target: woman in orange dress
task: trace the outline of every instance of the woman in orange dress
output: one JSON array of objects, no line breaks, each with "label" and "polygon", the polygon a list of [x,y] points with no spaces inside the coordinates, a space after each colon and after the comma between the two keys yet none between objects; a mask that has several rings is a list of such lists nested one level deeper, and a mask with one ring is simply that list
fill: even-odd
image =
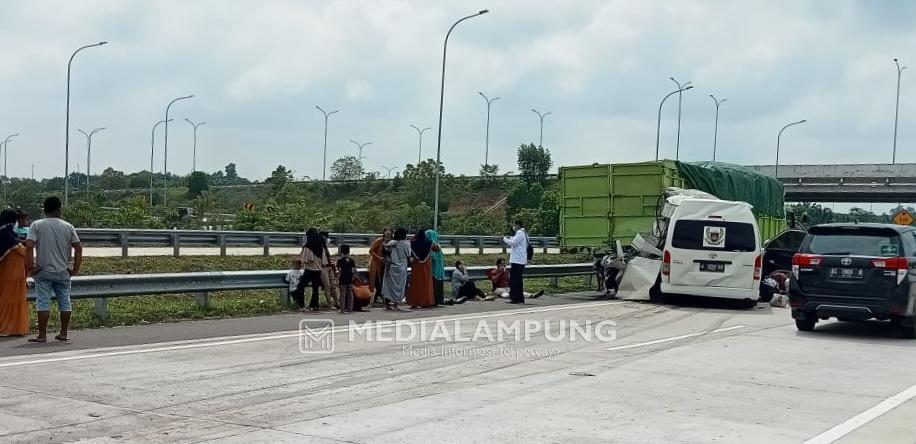
[{"label": "woman in orange dress", "polygon": [[410,277],[410,284],[407,296],[407,303],[412,308],[427,307],[436,305],[433,286],[431,260],[431,252],[436,250],[438,247],[426,237],[425,230],[420,229],[411,242],[412,258]]},{"label": "woman in orange dress", "polygon": [[380,298],[385,268],[385,253],[384,248],[386,243],[392,240],[392,231],[387,228],[383,230],[382,237],[378,238],[372,243],[369,251],[370,255],[368,286],[370,293],[376,296],[376,300]]},{"label": "woman in orange dress", "polygon": [[5,209],[0,214],[0,336],[23,336],[29,334],[29,306],[26,299],[27,289],[27,271],[26,248],[21,245],[16,232],[17,213],[11,209]]}]

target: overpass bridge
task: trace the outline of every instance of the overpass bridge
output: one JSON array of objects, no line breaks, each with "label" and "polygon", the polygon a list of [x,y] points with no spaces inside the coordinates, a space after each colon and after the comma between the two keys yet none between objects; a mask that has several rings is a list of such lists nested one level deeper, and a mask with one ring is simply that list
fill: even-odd
[{"label": "overpass bridge", "polygon": [[[787,201],[800,202],[839,202],[862,203],[905,203],[916,202],[916,164],[846,164],[824,165],[779,165],[778,175],[785,188]],[[758,165],[746,167],[761,174],[772,177],[776,176],[776,168],[772,165]]]}]

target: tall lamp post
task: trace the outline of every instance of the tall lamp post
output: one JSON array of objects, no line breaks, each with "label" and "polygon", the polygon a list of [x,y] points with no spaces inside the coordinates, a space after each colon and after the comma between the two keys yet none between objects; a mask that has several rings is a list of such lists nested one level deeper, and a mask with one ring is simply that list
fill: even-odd
[{"label": "tall lamp post", "polygon": [[896,154],[897,134],[899,111],[899,101],[900,93],[901,77],[902,71],[906,69],[906,66],[901,67],[897,58],[894,59],[897,70],[897,79],[896,102],[895,112],[894,135],[893,143],[892,164],[896,164]]},{"label": "tall lamp post", "polygon": [[70,83],[72,63],[77,53],[85,49],[104,45],[108,43],[106,40],[98,43],[83,46],[74,51],[69,60],[67,70],[67,81],[66,104],[66,119],[65,152],[64,196],[64,206],[68,205],[69,199],[69,128],[70,106]]},{"label": "tall lamp post", "polygon": [[720,105],[728,100],[727,98],[721,100],[717,100],[711,93],[709,96],[715,104],[716,108],[715,118],[714,135],[714,139],[713,154],[712,159],[714,163],[716,161],[717,139],[717,132],[719,109]]},{"label": "tall lamp post", "polygon": [[327,156],[327,144],[328,124],[329,116],[333,114],[339,112],[336,110],[327,112],[322,108],[316,104],[316,108],[324,115],[324,136],[323,159],[323,169],[322,180],[326,182]]},{"label": "tall lamp post", "polygon": [[495,97],[491,99],[487,97],[484,93],[478,92],[479,95],[486,101],[487,105],[486,133],[485,138],[485,158],[484,167],[488,167],[489,136],[490,122],[490,118],[491,104],[499,99],[499,97]]},{"label": "tall lamp post", "polygon": [[[9,197],[7,193],[9,179],[7,170],[8,144],[11,140],[19,135],[19,132],[6,137],[0,144],[3,152],[3,174],[4,178],[3,183],[4,187],[3,196],[5,203]],[[33,167],[34,170],[34,164]]]},{"label": "tall lamp post", "polygon": [[389,179],[391,178],[391,173],[399,169],[399,167],[393,167],[391,168],[383,166],[381,168],[385,170],[386,170],[388,180]]},{"label": "tall lamp post", "polygon": [[540,131],[539,142],[538,146],[542,148],[543,135],[544,119],[548,116],[552,114],[552,112],[549,112],[542,114],[538,111],[536,109],[532,109],[531,111],[537,114],[539,118],[540,124]]},{"label": "tall lamp post", "polygon": [[693,86],[688,86],[683,89],[679,89],[671,92],[665,96],[660,103],[659,107],[658,116],[657,132],[656,145],[656,151],[655,160],[658,161],[659,159],[660,137],[660,126],[662,109],[665,102],[672,95],[681,93],[683,91],[688,90],[693,88]]},{"label": "tall lamp post", "polygon": [[676,153],[675,160],[679,160],[679,142],[681,129],[682,99],[682,92],[686,90],[685,87],[693,83],[689,81],[682,84],[673,77],[669,77],[678,87],[678,111],[677,130],[676,149]]},{"label": "tall lamp post", "polygon": [[422,162],[422,138],[424,132],[431,129],[431,127],[426,127],[422,129],[412,124],[410,126],[416,130],[418,134],[419,141],[418,156],[418,161],[417,166]]},{"label": "tall lamp post", "polygon": [[438,226],[438,220],[440,177],[442,128],[444,101],[444,89],[446,69],[447,46],[449,37],[451,33],[460,22],[488,13],[488,10],[482,10],[477,13],[462,18],[455,22],[449,29],[444,39],[442,65],[440,93],[440,100],[438,128],[437,151],[435,173],[434,208],[434,214],[433,229],[436,230]]},{"label": "tall lamp post", "polygon": [[[154,182],[154,158],[155,136],[155,132],[159,125],[166,123],[165,119],[155,123],[152,128],[151,133],[151,146],[150,169],[150,185],[149,192],[150,206],[154,205],[153,204]],[[168,119],[171,121],[172,119]]]},{"label": "tall lamp post", "polygon": [[359,163],[360,167],[362,167],[363,154],[363,149],[367,146],[372,144],[372,142],[360,143],[353,140],[350,140],[353,144],[357,146],[358,152],[358,157],[357,159]]},{"label": "tall lamp post", "polygon": [[104,126],[100,128],[96,128],[92,130],[88,133],[80,129],[77,130],[86,137],[87,141],[87,160],[86,165],[87,167],[86,176],[87,174],[86,187],[87,194],[90,190],[91,161],[91,145],[92,137],[96,134],[106,129]]},{"label": "tall lamp post", "polygon": [[188,118],[184,120],[189,123],[193,128],[193,140],[192,163],[192,173],[197,171],[196,166],[196,156],[197,134],[197,128],[204,125],[208,122],[203,122],[195,123]]},{"label": "tall lamp post", "polygon": [[163,173],[164,174],[163,181],[163,204],[165,204],[167,199],[168,177],[167,161],[168,147],[168,133],[169,123],[172,119],[169,118],[170,107],[176,102],[182,100],[193,98],[193,94],[176,98],[170,101],[166,108],[164,122],[164,155],[163,166],[164,164]]},{"label": "tall lamp post", "polygon": [[782,133],[788,128],[792,126],[798,125],[806,122],[806,119],[804,119],[799,121],[793,122],[786,125],[779,131],[777,139],[776,159],[775,166],[775,172],[774,177],[778,180],[779,159],[780,147],[780,142]]}]

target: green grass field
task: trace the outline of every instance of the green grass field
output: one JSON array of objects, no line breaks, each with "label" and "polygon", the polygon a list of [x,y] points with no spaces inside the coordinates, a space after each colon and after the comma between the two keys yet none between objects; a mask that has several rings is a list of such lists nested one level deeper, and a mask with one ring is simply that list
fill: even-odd
[{"label": "green grass field", "polygon": [[[103,321],[94,314],[94,300],[73,300],[72,328],[77,329],[136,325],[191,320],[255,316],[289,312],[291,308],[280,302],[279,290],[211,292],[208,308],[199,308],[191,295],[163,295],[108,298],[108,319]],[[290,258],[283,256],[232,256],[224,257],[202,256],[177,257],[86,258],[83,267],[83,275],[155,273],[286,269]],[[561,293],[587,290],[581,277],[558,278],[556,287],[551,287],[549,279],[530,279],[526,281],[526,290],[534,292],[543,289],[549,293]],[[506,256],[496,254],[481,255],[446,255],[446,264],[451,266],[457,258],[464,261],[470,266],[494,264],[497,258]],[[574,263],[588,261],[587,257],[568,255],[537,255],[534,262],[540,264]],[[354,256],[361,267],[367,264],[367,256]],[[52,312],[52,330],[56,324],[57,314]],[[36,325],[33,308],[32,315],[33,331]],[[446,284],[446,293],[450,292],[450,285]]]}]

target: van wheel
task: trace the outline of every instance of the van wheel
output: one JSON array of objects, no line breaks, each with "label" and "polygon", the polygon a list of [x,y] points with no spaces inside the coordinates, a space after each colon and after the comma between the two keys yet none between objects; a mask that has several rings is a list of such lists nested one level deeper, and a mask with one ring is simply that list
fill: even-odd
[{"label": "van wheel", "polygon": [[916,339],[916,320],[909,318],[896,318],[892,321],[897,329],[900,336],[905,339]]},{"label": "van wheel", "polygon": [[796,326],[799,331],[803,331],[808,332],[813,331],[817,322],[817,318],[809,318],[805,319],[795,319]]},{"label": "van wheel", "polygon": [[660,275],[655,283],[649,290],[649,298],[651,302],[659,304],[663,304],[665,299],[663,292],[661,290],[661,280]]},{"label": "van wheel", "polygon": [[746,309],[752,309],[756,308],[757,304],[757,301],[750,299],[746,299],[742,301],[742,307]]}]

